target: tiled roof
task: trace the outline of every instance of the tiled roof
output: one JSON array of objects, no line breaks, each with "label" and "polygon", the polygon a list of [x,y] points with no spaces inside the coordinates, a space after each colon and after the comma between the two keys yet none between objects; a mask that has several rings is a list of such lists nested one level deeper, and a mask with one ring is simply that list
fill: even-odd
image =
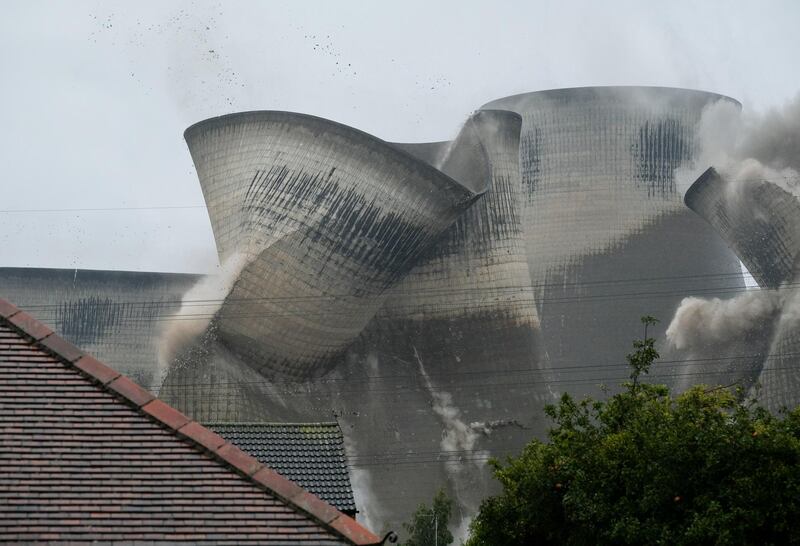
[{"label": "tiled roof", "polygon": [[51,332],[49,328],[0,298],[0,542],[65,544],[114,541],[118,543],[265,544],[378,544],[380,539],[328,504],[289,481],[221,437],[157,399],[131,381]]},{"label": "tiled roof", "polygon": [[342,433],[337,422],[296,424],[280,423],[213,423],[206,426],[288,479],[293,481],[345,513],[356,513],[356,508],[348,471]]}]

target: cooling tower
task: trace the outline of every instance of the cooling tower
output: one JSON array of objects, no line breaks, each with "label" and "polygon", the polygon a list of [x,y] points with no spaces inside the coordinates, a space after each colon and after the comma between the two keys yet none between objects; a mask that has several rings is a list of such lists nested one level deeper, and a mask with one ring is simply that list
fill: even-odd
[{"label": "cooling tower", "polygon": [[759,399],[764,405],[774,411],[786,406],[792,409],[800,403],[800,297],[797,292],[800,281],[800,201],[797,196],[775,182],[767,180],[732,180],[709,168],[687,191],[685,199],[687,205],[716,229],[737,254],[761,287],[774,292],[764,296],[779,300],[780,314],[775,320],[761,366]]},{"label": "cooling tower", "polygon": [[[649,314],[663,321],[655,333],[660,339],[681,298],[696,293],[741,288],[743,283],[737,258],[711,229],[684,207],[674,179],[677,168],[690,162],[696,153],[695,129],[704,107],[716,101],[732,99],[705,92],[665,88],[629,87],[597,87],[554,90],[523,94],[492,101],[483,108],[498,108],[516,111],[523,117],[520,162],[523,190],[521,214],[531,281],[534,287],[547,353],[552,366],[560,371],[559,384],[562,391],[596,393],[599,382],[614,386],[629,375],[624,356],[630,349],[632,339],[643,334],[639,318]],[[655,367],[673,377],[681,371]]]},{"label": "cooling tower", "polygon": [[187,129],[185,135],[200,178],[221,260],[241,255],[245,264],[217,318],[218,334],[230,349],[248,358],[263,374],[279,374],[297,378],[318,372],[357,337],[380,306],[383,293],[410,270],[416,257],[479,197],[480,191],[470,190],[426,164],[368,134],[321,118],[282,112],[249,112],[205,120]]},{"label": "cooling tower", "polygon": [[800,250],[800,201],[788,191],[767,180],[730,181],[725,177],[720,176],[714,168],[710,168],[687,190],[685,198],[686,205],[713,226],[723,238],[734,250],[759,285],[764,288],[775,289],[792,280],[799,270]]},{"label": "cooling tower", "polygon": [[159,337],[164,327],[179,310],[183,294],[199,279],[198,275],[165,273],[35,268],[0,268],[0,295],[32,313],[55,330],[58,334],[134,379],[142,386],[157,391],[160,380],[158,363]]},{"label": "cooling tower", "polygon": [[[489,454],[500,456],[517,452],[543,424],[541,409],[546,393],[546,367],[540,357],[540,331],[530,283],[521,220],[521,187],[518,166],[520,117],[512,112],[484,112],[471,116],[454,143],[398,145],[422,161],[441,164],[443,171],[480,198],[416,259],[414,267],[386,293],[382,308],[324,378],[289,383],[250,375],[242,358],[211,340],[189,367],[173,367],[163,387],[164,397],[197,417],[228,420],[232,413],[256,419],[317,420],[329,418],[333,408],[352,449],[352,459],[373,492],[371,514],[397,526],[413,511],[420,499],[431,497],[440,486],[447,485],[461,507],[473,509],[493,484],[484,463]],[[181,386],[195,383],[206,385],[188,391]]]},{"label": "cooling tower", "polygon": [[438,141],[440,142],[420,143],[391,143],[391,145],[434,167],[439,168],[447,152],[451,147],[451,141]]},{"label": "cooling tower", "polygon": [[[518,164],[520,117],[510,111],[486,111],[475,113],[465,124],[455,141],[439,154],[441,170],[476,191],[488,184],[491,189],[471,208],[463,213],[456,222],[418,261],[417,265],[389,294],[380,315],[375,322],[388,323],[395,336],[402,338],[403,352],[419,365],[429,362],[433,372],[448,379],[435,382],[456,387],[463,386],[462,375],[471,372],[531,371],[540,369],[541,342],[539,338],[539,324],[530,283],[521,220],[521,188]],[[528,399],[519,410],[534,402],[527,390]]]},{"label": "cooling tower", "polygon": [[469,209],[419,259],[416,266],[389,293],[383,307],[351,349],[337,374],[350,391],[358,389],[361,395],[344,394],[358,411],[344,411],[341,417],[364,459],[382,460],[378,446],[388,446],[392,453],[418,454],[408,458],[408,463],[366,469],[373,477],[373,490],[385,506],[385,517],[398,523],[414,508],[411,498],[430,498],[439,486],[446,485],[463,513],[473,513],[494,484],[485,465],[486,457],[516,453],[536,432],[544,430],[541,408],[548,401],[546,366],[542,359],[539,324],[530,283],[520,216],[521,187],[518,166],[520,116],[506,111],[482,111],[470,117],[455,140],[447,146],[429,145],[437,152],[425,154],[426,146],[416,144],[416,156],[437,161],[444,172],[474,190],[489,186],[484,196]]}]

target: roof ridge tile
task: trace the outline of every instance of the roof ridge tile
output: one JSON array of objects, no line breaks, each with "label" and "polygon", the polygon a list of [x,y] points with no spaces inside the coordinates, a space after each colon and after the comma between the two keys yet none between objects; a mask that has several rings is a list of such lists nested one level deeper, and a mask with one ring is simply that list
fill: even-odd
[{"label": "roof ridge tile", "polygon": [[324,501],[269,468],[230,442],[225,442],[212,449],[221,438],[215,433],[154,396],[127,377],[79,349],[53,332],[50,328],[4,299],[0,298],[0,322],[4,321],[26,336],[32,338],[35,346],[53,355],[66,366],[73,367],[97,383],[104,390],[112,393],[126,401],[138,411],[148,416],[180,437],[188,440],[197,448],[214,456],[219,461],[235,469],[251,482],[259,485],[269,493],[320,522],[327,528],[358,546],[364,546],[381,544],[381,539],[351,518]]},{"label": "roof ridge tile", "polygon": [[155,399],[155,396],[124,375],[120,375],[115,379],[105,385],[106,388],[133,403],[139,408],[144,405]]},{"label": "roof ridge tile", "polygon": [[88,354],[79,359],[74,363],[74,367],[79,370],[85,375],[102,385],[106,385],[121,375],[121,374]]},{"label": "roof ridge tile", "polygon": [[1,317],[7,320],[16,314],[21,310],[11,303],[1,298],[0,299],[0,317]]},{"label": "roof ridge tile", "polygon": [[23,311],[20,311],[5,319],[20,331],[32,338],[37,342],[53,334],[53,330],[37,320],[34,317]]}]

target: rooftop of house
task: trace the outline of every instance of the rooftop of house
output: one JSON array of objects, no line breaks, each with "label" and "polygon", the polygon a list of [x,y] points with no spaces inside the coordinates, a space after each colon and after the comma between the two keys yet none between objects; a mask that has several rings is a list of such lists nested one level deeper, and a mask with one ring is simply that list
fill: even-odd
[{"label": "rooftop of house", "polygon": [[274,470],[348,515],[356,515],[356,508],[349,476],[342,432],[337,422],[322,423],[207,423],[206,426]]},{"label": "rooftop of house", "polygon": [[53,333],[51,329],[0,298],[0,542],[65,544],[96,542],[132,543],[253,544],[379,544],[381,539],[332,506],[277,473],[220,436],[161,401],[135,383]]}]

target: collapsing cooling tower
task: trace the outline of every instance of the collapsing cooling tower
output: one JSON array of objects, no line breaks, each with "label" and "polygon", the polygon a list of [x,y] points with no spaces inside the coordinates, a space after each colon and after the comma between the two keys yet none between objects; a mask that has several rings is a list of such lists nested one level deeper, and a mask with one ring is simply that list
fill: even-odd
[{"label": "collapsing cooling tower", "polygon": [[474,191],[486,191],[418,260],[417,265],[389,292],[384,306],[349,352],[343,376],[352,378],[383,377],[344,390],[359,391],[337,396],[359,411],[344,412],[341,418],[359,446],[393,445],[396,453],[441,453],[423,468],[412,465],[390,465],[372,470],[380,477],[372,484],[377,497],[384,500],[391,517],[411,512],[415,505],[408,500],[433,495],[441,484],[448,483],[463,511],[474,512],[480,500],[491,491],[491,479],[483,462],[487,452],[499,456],[519,451],[536,430],[544,430],[541,406],[549,400],[545,362],[541,358],[540,330],[530,282],[520,219],[521,191],[518,164],[520,116],[506,111],[479,111],[468,119],[453,143],[401,145],[422,160],[434,162],[446,173]]},{"label": "collapsing cooling tower", "polygon": [[222,341],[265,373],[301,377],[320,370],[335,355],[342,352],[358,335],[383,302],[383,294],[411,269],[416,256],[480,196],[442,173],[370,135],[318,117],[280,112],[251,112],[218,117],[191,126],[185,134],[205,196],[221,260],[243,254],[245,266],[218,314],[217,325]]},{"label": "collapsing cooling tower", "polygon": [[486,192],[482,199],[462,214],[437,242],[424,253],[406,278],[390,292],[379,320],[391,322],[393,331],[402,333],[407,350],[413,345],[417,358],[434,363],[437,371],[444,374],[473,370],[536,369],[540,363],[539,324],[530,283],[521,222],[521,189],[518,166],[520,117],[510,111],[479,111],[467,121],[455,141],[438,154],[441,170],[475,191]]},{"label": "collapsing cooling tower", "polygon": [[761,288],[775,289],[792,280],[797,273],[800,256],[800,201],[786,190],[767,180],[750,180],[732,183],[711,167],[688,189],[685,198],[686,205],[713,226],[722,237],[734,250]]},{"label": "collapsing cooling tower", "polygon": [[800,200],[791,192],[770,180],[732,180],[719,174],[715,169],[709,168],[687,191],[685,199],[687,205],[716,229],[737,254],[762,289],[777,290],[781,311],[777,319],[762,362],[759,380],[761,388],[759,399],[773,411],[785,406],[792,408],[800,404],[800,298],[797,293],[800,280]]},{"label": "collapsing cooling tower", "polygon": [[662,321],[654,334],[660,338],[682,297],[711,289],[743,287],[738,260],[719,237],[683,205],[675,180],[676,169],[692,160],[696,152],[695,129],[705,105],[732,99],[705,92],[669,88],[597,87],[553,90],[529,93],[496,100],[485,106],[516,111],[523,117],[520,156],[523,191],[521,213],[531,281],[535,292],[545,346],[552,368],[561,371],[560,388],[576,393],[597,393],[597,383],[616,385],[628,376],[624,355],[630,351],[631,340],[642,335],[639,317],[651,314]]}]

